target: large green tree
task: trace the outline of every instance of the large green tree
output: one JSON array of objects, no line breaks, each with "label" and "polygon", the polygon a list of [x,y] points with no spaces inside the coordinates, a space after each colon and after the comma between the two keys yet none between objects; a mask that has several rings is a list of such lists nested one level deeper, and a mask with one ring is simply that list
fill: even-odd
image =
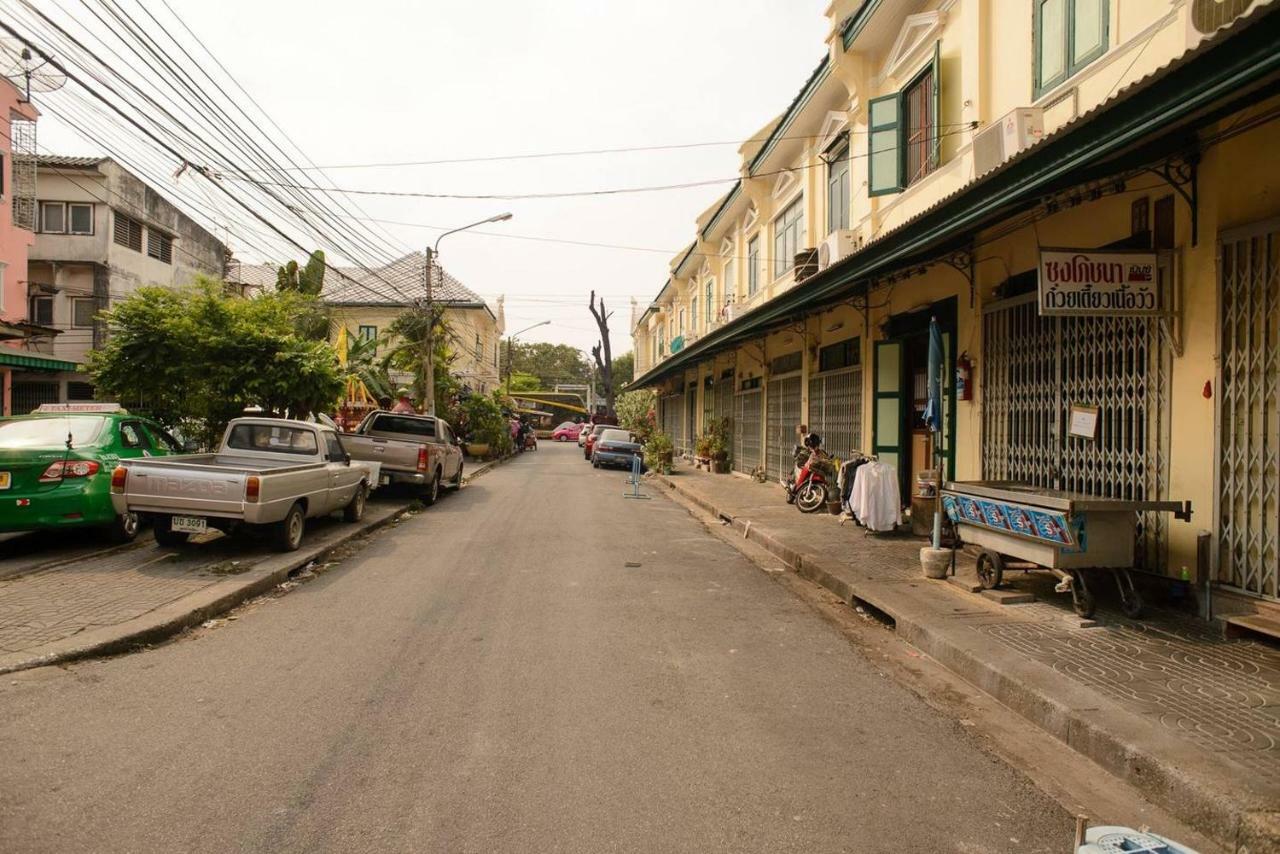
[{"label": "large green tree", "polygon": [[226,423],[249,407],[260,407],[267,413],[300,417],[331,408],[344,389],[335,351],[326,342],[310,340],[299,333],[296,323],[301,295],[290,293],[269,293],[248,299],[227,296],[222,282],[202,278],[195,286],[179,290],[157,287],[142,287],[104,315],[108,336],[103,347],[89,354],[88,367],[97,388],[127,405],[146,412],[168,427],[179,427],[210,445],[219,438]]},{"label": "large green tree", "polygon": [[615,389],[620,390],[632,382],[634,378],[635,362],[633,351],[628,352],[613,358],[612,365],[613,381]]},{"label": "large green tree", "polygon": [[[517,343],[511,347],[511,372],[528,374],[537,378],[541,389],[551,389],[557,384],[585,384],[590,382],[591,367],[580,351],[568,345],[545,343]],[[508,370],[506,347],[501,350],[501,369],[504,378]]]}]

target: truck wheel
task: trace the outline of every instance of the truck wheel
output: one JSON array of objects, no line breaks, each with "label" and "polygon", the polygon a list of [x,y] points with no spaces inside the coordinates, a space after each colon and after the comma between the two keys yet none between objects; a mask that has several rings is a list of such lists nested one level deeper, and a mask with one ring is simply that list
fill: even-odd
[{"label": "truck wheel", "polygon": [[154,519],[153,527],[155,540],[159,546],[166,548],[180,548],[188,544],[190,535],[185,532],[176,532],[171,530],[171,516],[159,516]]},{"label": "truck wheel", "polygon": [[134,513],[117,514],[114,521],[107,527],[108,537],[112,543],[122,544],[131,542],[138,536],[140,525],[139,517]]},{"label": "truck wheel", "polygon": [[440,490],[440,472],[437,470],[433,476],[432,480],[423,494],[421,499],[424,505],[429,507],[434,505],[438,501]]},{"label": "truck wheel", "polygon": [[344,509],[343,514],[344,521],[350,523],[355,523],[360,522],[363,516],[368,493],[368,490],[365,484],[361,482],[351,500]]},{"label": "truck wheel", "polygon": [[295,551],[300,547],[305,526],[305,517],[301,503],[295,503],[282,521],[276,524],[273,538],[276,549],[283,552]]}]

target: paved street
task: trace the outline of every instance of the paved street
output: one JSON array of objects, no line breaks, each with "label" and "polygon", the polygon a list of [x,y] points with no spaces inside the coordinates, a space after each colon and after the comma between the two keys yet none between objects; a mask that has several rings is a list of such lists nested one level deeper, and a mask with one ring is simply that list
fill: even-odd
[{"label": "paved street", "polygon": [[249,605],[234,621],[140,654],[7,675],[0,685],[0,850],[499,851],[1065,851],[1070,845],[1071,819],[1017,774],[978,749],[964,730],[879,674],[824,620],[668,500],[625,501],[621,472],[592,471],[576,448],[547,444],[382,534],[340,565],[284,596]]}]

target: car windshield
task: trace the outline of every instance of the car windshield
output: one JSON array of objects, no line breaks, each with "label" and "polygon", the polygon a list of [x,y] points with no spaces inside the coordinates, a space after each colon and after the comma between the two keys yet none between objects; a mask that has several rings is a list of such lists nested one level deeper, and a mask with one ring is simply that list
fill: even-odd
[{"label": "car windshield", "polygon": [[573,422],[567,422],[562,423],[556,428],[557,430],[570,429],[575,426]]},{"label": "car windshield", "polygon": [[378,415],[368,429],[374,431],[403,434],[431,438],[436,436],[434,418],[415,418],[393,415]]},{"label": "car windshield", "polygon": [[94,443],[101,433],[106,418],[98,416],[70,416],[66,417],[7,421],[0,423],[0,449],[12,449],[65,447],[69,433],[73,447],[80,447]]},{"label": "car windshield", "polygon": [[631,443],[632,440],[629,432],[621,429],[607,429],[600,434],[599,442],[624,443]]},{"label": "car windshield", "polygon": [[308,429],[281,425],[257,424],[239,424],[233,428],[227,439],[227,447],[232,449],[304,455],[314,455],[319,453],[314,432]]},{"label": "car windshield", "polygon": [[595,425],[592,430],[592,434],[598,437],[606,430],[609,429],[607,425]]}]

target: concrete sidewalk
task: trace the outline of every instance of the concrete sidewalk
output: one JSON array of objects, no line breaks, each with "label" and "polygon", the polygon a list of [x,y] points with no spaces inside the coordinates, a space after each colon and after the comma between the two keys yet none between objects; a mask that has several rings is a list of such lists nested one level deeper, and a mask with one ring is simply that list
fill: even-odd
[{"label": "concrete sidewalk", "polygon": [[[346,543],[398,518],[413,502],[412,496],[407,494],[371,499],[360,524],[344,524],[334,517],[310,521],[300,551],[278,554],[262,544],[224,537],[180,551],[159,548],[149,536],[128,547],[100,549],[86,555],[84,549],[72,550],[62,560],[49,560],[19,574],[0,578],[0,674],[124,651],[161,640],[224,612],[283,583],[289,575]],[[466,469],[464,482],[469,483],[501,462],[485,462]]]},{"label": "concrete sidewalk", "polygon": [[[900,636],[1046,731],[1144,792],[1146,796],[1234,851],[1280,851],[1280,648],[1251,640],[1225,639],[1205,623],[1177,612],[1152,608],[1141,622],[1123,617],[1113,589],[1102,583],[1096,620],[1083,622],[1071,610],[1070,597],[1052,594],[1050,577],[1040,572],[1011,580],[1019,591],[1036,594],[1027,604],[1003,604],[951,582],[924,579],[917,556],[923,540],[907,537],[871,535],[855,524],[824,515],[803,515],[784,502],[781,487],[732,476],[709,474],[681,465],[673,475],[656,479],[687,502],[728,523],[779,558],[779,562],[822,585],[852,604],[866,604],[891,618]],[[959,573],[972,572],[971,561],[963,561]]]}]

